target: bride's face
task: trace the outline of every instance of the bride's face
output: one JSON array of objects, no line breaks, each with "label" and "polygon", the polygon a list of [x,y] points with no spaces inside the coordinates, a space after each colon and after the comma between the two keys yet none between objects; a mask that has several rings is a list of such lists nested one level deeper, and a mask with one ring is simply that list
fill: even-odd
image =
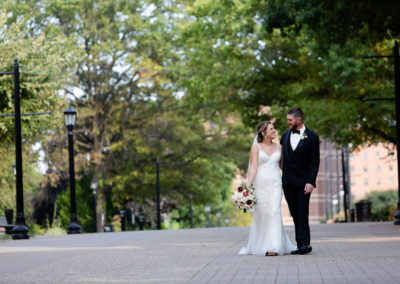
[{"label": "bride's face", "polygon": [[269,124],[265,132],[265,134],[264,134],[267,139],[269,138],[273,139],[276,138],[276,130],[274,128],[273,124]]}]

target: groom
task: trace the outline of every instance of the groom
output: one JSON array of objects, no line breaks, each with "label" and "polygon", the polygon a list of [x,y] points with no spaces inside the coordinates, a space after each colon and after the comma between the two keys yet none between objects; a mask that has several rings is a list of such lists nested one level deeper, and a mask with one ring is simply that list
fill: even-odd
[{"label": "groom", "polygon": [[280,142],[283,147],[282,160],[282,184],[284,192],[294,223],[297,246],[297,250],[291,252],[293,254],[306,254],[312,251],[310,244],[310,232],[308,218],[311,192],[315,189],[320,160],[319,155],[319,140],[318,135],[306,128],[303,122],[303,113],[301,109],[296,107],[288,112],[287,117],[287,123],[290,129],[284,133]]}]

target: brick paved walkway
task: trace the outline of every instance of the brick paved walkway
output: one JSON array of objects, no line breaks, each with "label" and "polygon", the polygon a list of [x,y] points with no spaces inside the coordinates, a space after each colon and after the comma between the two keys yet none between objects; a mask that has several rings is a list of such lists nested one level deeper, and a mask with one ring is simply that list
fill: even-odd
[{"label": "brick paved walkway", "polygon": [[[389,283],[400,283],[400,227],[387,223],[355,223],[349,224],[311,225],[313,253],[301,256],[286,255],[278,257],[245,256],[236,254],[240,248],[246,244],[249,228],[220,228],[167,231],[156,231],[71,235],[33,238],[29,240],[13,241],[0,241],[0,283],[219,283]],[[289,235],[292,240],[294,233],[292,227],[287,227]]]}]

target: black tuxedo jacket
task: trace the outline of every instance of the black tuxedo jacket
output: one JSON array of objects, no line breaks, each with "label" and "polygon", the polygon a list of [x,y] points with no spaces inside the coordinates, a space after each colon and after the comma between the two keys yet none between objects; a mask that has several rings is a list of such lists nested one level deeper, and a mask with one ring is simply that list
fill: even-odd
[{"label": "black tuxedo jacket", "polygon": [[282,185],[284,189],[292,188],[299,189],[304,189],[306,183],[309,183],[316,187],[316,180],[318,172],[320,160],[319,149],[319,138],[317,134],[306,128],[305,132],[307,138],[301,140],[294,151],[291,146],[290,139],[291,131],[289,130],[284,133],[280,142],[283,147],[283,151]]}]

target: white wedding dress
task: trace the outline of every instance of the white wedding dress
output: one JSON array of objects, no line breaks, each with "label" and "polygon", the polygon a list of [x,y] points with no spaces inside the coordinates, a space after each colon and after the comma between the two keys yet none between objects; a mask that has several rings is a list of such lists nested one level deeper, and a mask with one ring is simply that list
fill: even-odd
[{"label": "white wedding dress", "polygon": [[286,254],[296,249],[288,237],[283,225],[281,213],[281,202],[283,193],[281,175],[279,164],[281,153],[279,145],[276,144],[277,149],[270,155],[264,152],[258,143],[256,144],[259,150],[258,157],[258,166],[256,175],[253,181],[255,189],[254,193],[257,202],[255,209],[247,246],[242,248],[239,253],[240,254],[264,255],[268,252],[274,252],[280,255]]}]

